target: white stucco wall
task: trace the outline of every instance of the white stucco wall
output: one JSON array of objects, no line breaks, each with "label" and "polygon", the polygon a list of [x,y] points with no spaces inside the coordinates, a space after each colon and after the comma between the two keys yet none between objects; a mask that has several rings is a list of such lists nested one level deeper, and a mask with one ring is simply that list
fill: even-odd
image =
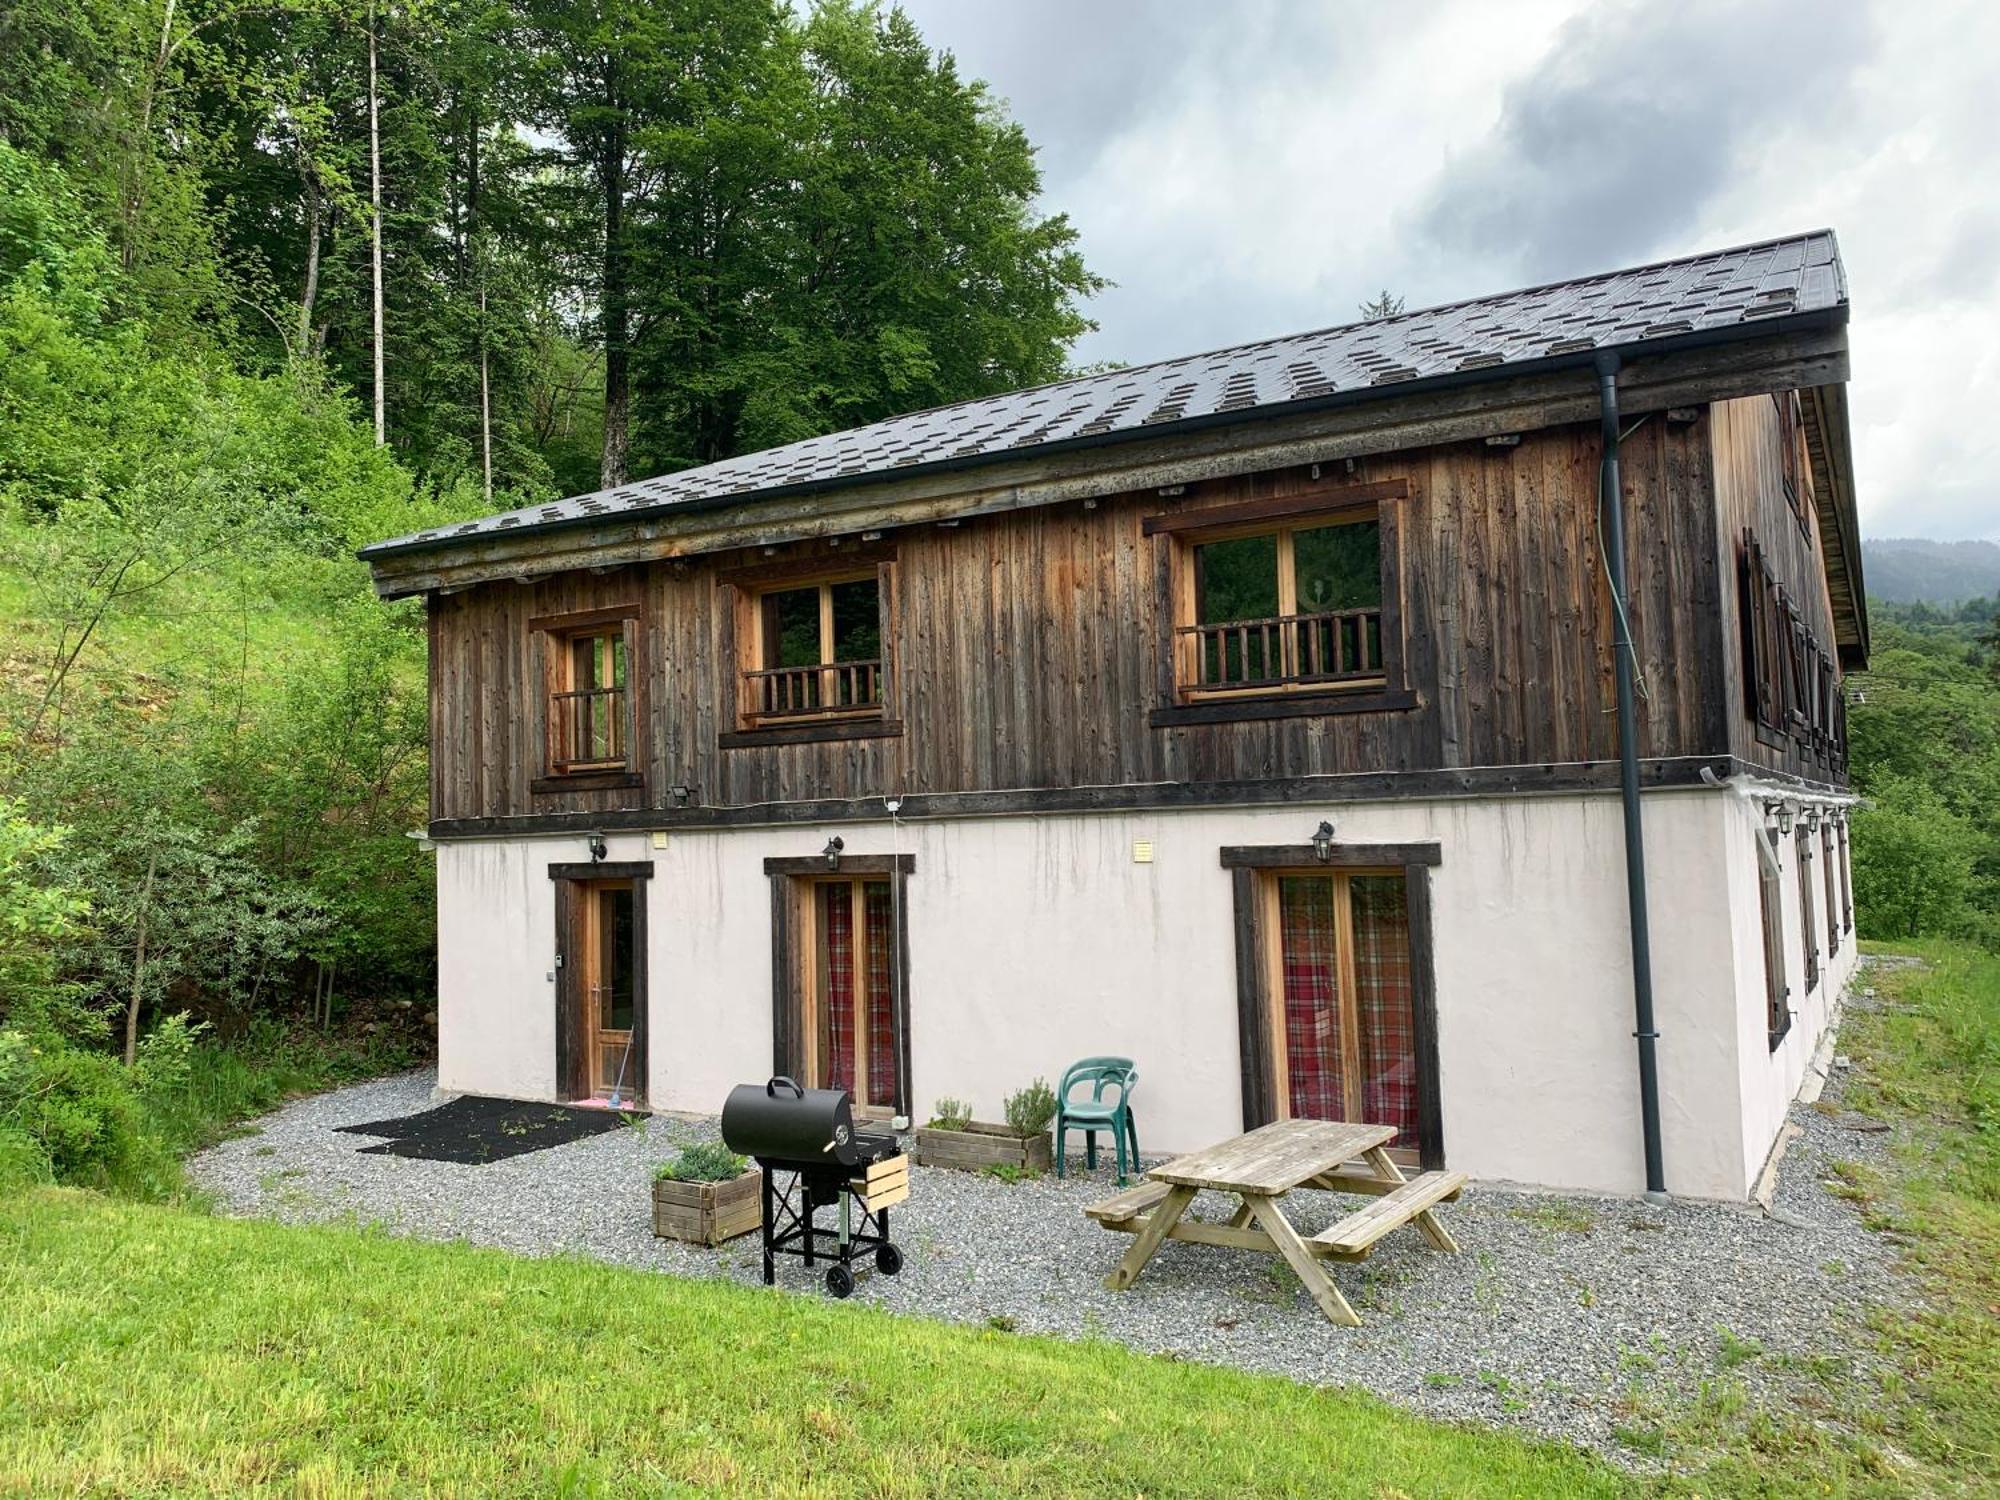
[{"label": "white stucco wall", "polygon": [[[762,859],[815,853],[838,832],[849,854],[914,853],[909,899],[912,1090],[919,1115],[946,1093],[995,1118],[1004,1094],[1091,1052],[1131,1054],[1143,1074],[1134,1102],[1147,1151],[1193,1149],[1241,1130],[1232,892],[1217,852],[1223,844],[1302,843],[1322,816],[1333,818],[1341,843],[1439,842],[1443,863],[1431,871],[1444,1140],[1449,1164],[1482,1178],[1620,1193],[1643,1188],[1619,801],[1601,795],[952,821],[673,833],[657,848],[646,833],[609,835],[610,860],[649,860],[650,1101],[659,1108],[712,1112],[733,1084],[765,1077],[772,1063],[770,901]],[[1679,1195],[1744,1198],[1845,968],[1829,972],[1776,1057],[1765,1046],[1754,865],[1743,801],[1709,790],[1649,793],[1646,807],[1668,1188]],[[546,865],[588,858],[581,837],[451,842],[439,848],[441,1083],[447,1088],[546,1098],[554,1088],[554,896]],[[1152,841],[1153,862],[1134,863],[1133,842]]]},{"label": "white stucco wall", "polygon": [[1728,863],[1738,983],[1745,1002],[1738,1010],[1739,1106],[1744,1122],[1744,1171],[1753,1185],[1784,1123],[1788,1107],[1797,1094],[1813,1054],[1832,1019],[1834,1003],[1852,975],[1858,953],[1855,933],[1842,932],[1836,951],[1828,953],[1823,855],[1810,866],[1815,911],[1814,938],[1820,958],[1820,979],[1810,990],[1806,989],[1799,889],[1800,872],[1793,839],[1781,836],[1776,842],[1781,871],[1779,904],[1793,1024],[1778,1048],[1769,1047],[1758,860],[1755,841],[1764,822],[1762,810],[1740,797],[1726,802]]}]

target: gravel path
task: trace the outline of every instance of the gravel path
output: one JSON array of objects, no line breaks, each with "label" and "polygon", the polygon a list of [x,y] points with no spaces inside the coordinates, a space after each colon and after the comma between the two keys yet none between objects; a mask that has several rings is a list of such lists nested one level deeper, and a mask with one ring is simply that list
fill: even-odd
[{"label": "gravel path", "polygon": [[[1169,1243],[1131,1292],[1109,1293],[1100,1282],[1130,1241],[1087,1222],[1078,1210],[1113,1190],[1109,1171],[1015,1184],[949,1170],[915,1169],[910,1202],[891,1216],[907,1265],[895,1280],[864,1274],[854,1299],[908,1313],[1035,1333],[1112,1339],[1137,1348],[1325,1383],[1354,1384],[1430,1416],[1512,1424],[1631,1458],[1614,1432],[1639,1409],[1657,1412],[1725,1370],[1761,1402],[1785,1404],[1807,1378],[1798,1366],[1812,1356],[1865,1365],[1869,1309],[1912,1297],[1892,1266],[1896,1248],[1862,1226],[1853,1207],[1827,1190],[1836,1162],[1886,1160],[1893,1138],[1841,1112],[1839,1069],[1821,1104],[1792,1110],[1802,1133],[1786,1154],[1774,1211],[1679,1202],[1657,1209],[1622,1200],[1547,1197],[1476,1186],[1443,1210],[1464,1254],[1430,1253],[1412,1231],[1391,1236],[1368,1263],[1331,1269],[1365,1326],[1330,1328],[1274,1256]],[[714,1133],[713,1123],[667,1118],[494,1164],[470,1166],[358,1154],[371,1140],[331,1128],[428,1108],[433,1075],[420,1072],[298,1101],[194,1160],[193,1174],[230,1212],[300,1222],[353,1220],[424,1238],[461,1239],[530,1254],[579,1253],[631,1267],[757,1282],[760,1261],[754,1236],[711,1251],[652,1237],[648,1207],[651,1170],[683,1142]],[[1306,1192],[1292,1210],[1308,1235],[1344,1212],[1350,1201]],[[780,1284],[820,1296],[818,1274],[781,1260]],[[1220,1220],[1230,1205],[1204,1194],[1193,1212]]]}]

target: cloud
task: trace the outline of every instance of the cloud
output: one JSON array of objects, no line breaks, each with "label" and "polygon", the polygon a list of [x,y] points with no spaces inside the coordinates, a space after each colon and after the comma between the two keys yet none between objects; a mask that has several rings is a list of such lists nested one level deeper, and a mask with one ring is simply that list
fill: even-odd
[{"label": "cloud", "polygon": [[1446,253],[1505,256],[1530,280],[1552,279],[1640,261],[1679,241],[1745,158],[1767,150],[1797,122],[1842,112],[1855,64],[1866,55],[1871,31],[1861,7],[1815,0],[1756,5],[1623,4],[1595,9],[1564,24],[1546,61],[1509,85],[1499,126],[1476,149],[1455,159],[1430,187],[1413,226]]},{"label": "cloud", "polygon": [[956,52],[964,75],[987,78],[1042,152],[1046,208],[1070,214],[1091,266],[1119,283],[1092,307],[1102,329],[1079,345],[1078,359],[1144,361],[1352,320],[1357,303],[1386,285],[1417,307],[1830,224],[1839,233],[1853,300],[1851,399],[1864,533],[2000,537],[2000,267],[2000,175],[1993,170],[1992,117],[2000,83],[2000,8],[1970,0],[1687,1],[1672,7],[1573,0],[1425,0],[1393,6],[1248,0],[1224,6],[1121,0],[904,0],[929,39]]}]

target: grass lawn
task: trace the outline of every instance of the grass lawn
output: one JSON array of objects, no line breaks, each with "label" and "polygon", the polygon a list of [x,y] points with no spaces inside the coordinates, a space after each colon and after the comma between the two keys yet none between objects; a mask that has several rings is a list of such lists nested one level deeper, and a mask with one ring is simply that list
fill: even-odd
[{"label": "grass lawn", "polygon": [[1368,1398],[1088,1345],[945,1327],[849,1305],[569,1261],[531,1261],[488,1250],[400,1241],[377,1233],[222,1220],[70,1190],[41,1189],[0,1201],[0,1491],[137,1495],[164,1493],[651,1495],[674,1492],[853,1494],[1296,1494],[1320,1500],[1464,1495],[1589,1496],[1617,1493],[1622,1481],[1606,1466],[1561,1449],[1427,1422]]}]

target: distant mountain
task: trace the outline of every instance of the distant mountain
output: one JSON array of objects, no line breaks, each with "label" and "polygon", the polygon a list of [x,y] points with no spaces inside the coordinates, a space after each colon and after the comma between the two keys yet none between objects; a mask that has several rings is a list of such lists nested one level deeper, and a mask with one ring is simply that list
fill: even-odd
[{"label": "distant mountain", "polygon": [[1865,539],[1863,546],[1864,575],[1869,596],[1886,601],[1949,604],[2000,593],[2000,544],[1981,540],[1946,542],[1920,538]]}]

